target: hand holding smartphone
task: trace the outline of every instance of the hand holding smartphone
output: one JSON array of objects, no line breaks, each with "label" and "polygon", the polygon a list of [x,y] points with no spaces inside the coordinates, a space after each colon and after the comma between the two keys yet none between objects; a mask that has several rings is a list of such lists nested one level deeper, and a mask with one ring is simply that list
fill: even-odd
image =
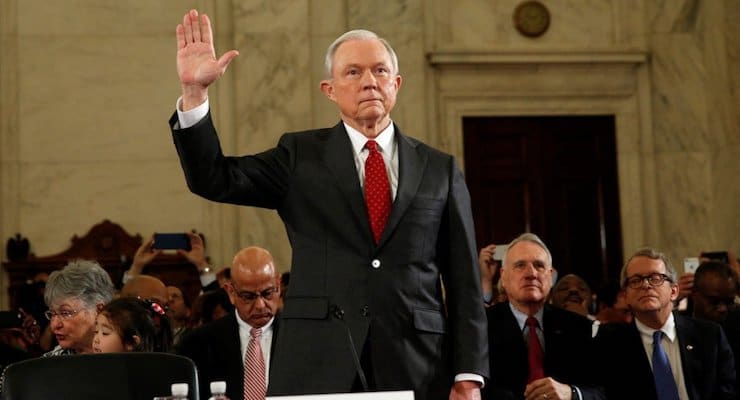
[{"label": "hand holding smartphone", "polygon": [[184,233],[155,233],[152,248],[159,250],[171,250],[182,249],[189,252],[191,249],[190,239],[188,235]]},{"label": "hand holding smartphone", "polygon": [[688,258],[684,258],[684,273],[695,273],[700,264],[699,258],[697,257],[686,257]]}]

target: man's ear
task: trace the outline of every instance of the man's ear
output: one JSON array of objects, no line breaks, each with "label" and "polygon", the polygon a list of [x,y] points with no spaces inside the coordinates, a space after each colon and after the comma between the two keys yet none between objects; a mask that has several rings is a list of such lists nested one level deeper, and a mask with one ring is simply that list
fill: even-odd
[{"label": "man's ear", "polygon": [[333,85],[331,81],[331,80],[326,79],[328,80],[322,80],[320,83],[320,89],[325,95],[328,98],[332,101],[336,101],[336,98],[335,98]]}]

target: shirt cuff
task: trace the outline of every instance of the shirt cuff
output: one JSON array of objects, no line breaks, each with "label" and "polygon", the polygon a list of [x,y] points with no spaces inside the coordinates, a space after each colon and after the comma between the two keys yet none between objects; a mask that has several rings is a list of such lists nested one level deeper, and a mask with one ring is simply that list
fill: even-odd
[{"label": "shirt cuff", "polygon": [[575,390],[577,395],[577,399],[571,399],[574,400],[582,400],[583,398],[582,394],[580,390],[577,386],[573,385],[571,385]]},{"label": "shirt cuff", "polygon": [[199,276],[202,287],[205,287],[217,280],[217,277],[215,272],[207,272],[203,273]]},{"label": "shirt cuff", "polygon": [[467,373],[461,373],[456,375],[455,374],[454,382],[467,381],[474,381],[480,383],[482,389],[484,385],[484,381],[483,377],[477,374]]},{"label": "shirt cuff", "polygon": [[209,110],[209,100],[207,99],[200,105],[190,110],[186,111],[181,111],[182,96],[178,98],[176,105],[176,110],[178,117],[179,126],[175,127],[177,129],[185,129],[190,127],[194,125],[204,118],[207,114]]}]

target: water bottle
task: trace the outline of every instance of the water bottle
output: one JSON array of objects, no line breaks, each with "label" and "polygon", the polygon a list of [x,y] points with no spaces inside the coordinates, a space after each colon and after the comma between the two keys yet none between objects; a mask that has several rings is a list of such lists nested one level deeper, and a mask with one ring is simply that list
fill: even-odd
[{"label": "water bottle", "polygon": [[153,400],[187,400],[188,398],[189,387],[187,383],[176,383],[171,385],[171,396],[158,396],[153,398]]},{"label": "water bottle", "polygon": [[211,396],[208,400],[229,400],[225,393],[226,391],[226,382],[222,381],[216,381],[210,383]]}]

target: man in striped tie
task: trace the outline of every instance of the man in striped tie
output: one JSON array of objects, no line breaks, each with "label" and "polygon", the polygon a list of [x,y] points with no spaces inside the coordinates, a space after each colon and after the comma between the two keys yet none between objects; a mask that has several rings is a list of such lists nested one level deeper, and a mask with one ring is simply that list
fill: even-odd
[{"label": "man in striped tie", "polygon": [[239,251],[234,258],[231,269],[231,279],[225,287],[237,312],[197,329],[184,338],[180,353],[192,359],[196,364],[199,373],[200,397],[204,399],[209,397],[209,383],[215,381],[227,381],[227,396],[231,399],[257,400],[265,398],[270,362],[270,355],[278,324],[275,317],[278,307],[280,290],[279,279],[272,257],[267,250],[257,247],[248,247]]}]

